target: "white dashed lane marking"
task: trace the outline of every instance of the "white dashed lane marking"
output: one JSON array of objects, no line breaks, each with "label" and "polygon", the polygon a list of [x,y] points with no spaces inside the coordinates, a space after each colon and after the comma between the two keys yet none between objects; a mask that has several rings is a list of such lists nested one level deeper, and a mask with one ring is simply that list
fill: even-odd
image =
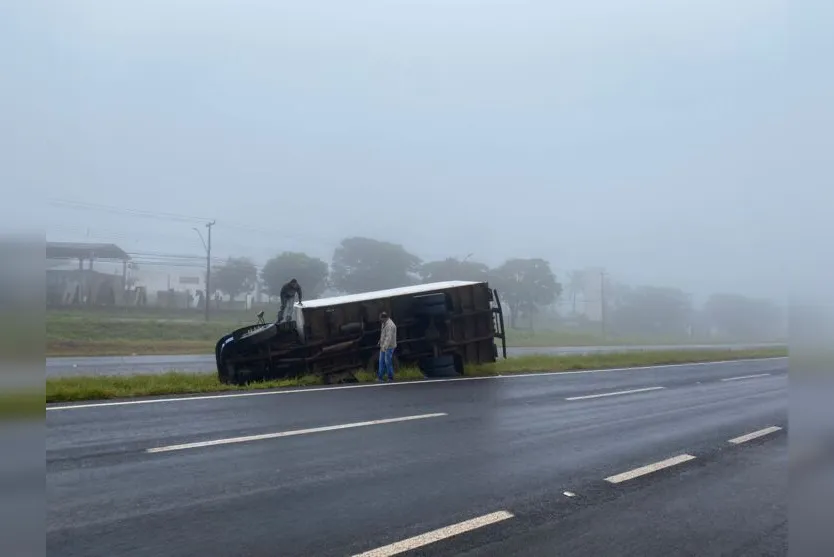
[{"label": "white dashed lane marking", "polygon": [[770,376],[770,373],[761,373],[763,374],[758,374],[742,376],[726,378],[720,380],[724,382],[742,380]]},{"label": "white dashed lane marking", "polygon": [[616,484],[655,472],[667,468],[696,459],[693,455],[683,454],[661,461],[657,462],[616,475],[605,478],[607,482]]},{"label": "white dashed lane marking", "polygon": [[436,542],[512,518],[513,514],[507,511],[498,511],[429,532],[353,556],[354,557],[390,557],[408,551],[414,550]]},{"label": "white dashed lane marking", "polygon": [[446,416],[446,413],[436,413],[432,414],[418,415],[337,425],[256,435],[197,442],[147,449],[145,453],[158,453],[197,448],[221,445],[248,442],[294,436],[323,432],[370,426]]},{"label": "white dashed lane marking", "polygon": [[582,400],[606,397],[638,393],[665,389],[665,387],[659,386],[651,387],[621,391],[602,393],[587,395],[571,397],[566,398],[565,400],[570,401]]},{"label": "white dashed lane marking", "polygon": [[732,444],[740,444],[781,430],[782,428],[776,426],[772,426],[731,439],[728,442]]}]

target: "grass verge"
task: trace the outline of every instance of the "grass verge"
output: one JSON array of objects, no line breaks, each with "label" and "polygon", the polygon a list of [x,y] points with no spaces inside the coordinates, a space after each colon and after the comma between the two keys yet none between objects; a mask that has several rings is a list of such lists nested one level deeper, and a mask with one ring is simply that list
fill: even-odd
[{"label": "grass verge", "polygon": [[310,376],[292,379],[269,381],[242,386],[228,385],[221,383],[215,374],[205,373],[186,373],[173,371],[163,374],[148,374],[121,376],[86,376],[46,379],[46,403],[91,400],[98,400],[147,396],[207,393],[220,391],[255,390],[318,385],[322,383],[320,377]]},{"label": "grass verge", "polygon": [[[322,383],[318,376],[306,376],[298,379],[273,381],[252,384],[245,386],[231,386],[220,383],[215,374],[170,372],[156,375],[111,376],[95,376],[46,379],[46,402],[51,403],[161,395],[192,394],[227,391],[255,390],[318,385]],[[750,350],[721,350],[661,351],[569,356],[533,356],[513,358],[486,365],[469,367],[465,372],[465,376],[492,376],[521,373],[636,367],[643,366],[776,357],[787,357],[787,350],[778,348]],[[402,368],[397,375],[397,381],[411,381],[423,379],[423,374],[416,368]],[[369,382],[375,379],[374,374],[360,370],[356,375],[360,382]]]},{"label": "grass verge", "polygon": [[[187,355],[212,353],[216,342],[220,337],[237,328],[255,323],[254,312],[222,312],[213,316],[210,322],[204,322],[200,312],[147,312],[63,311],[46,311],[46,357],[87,356],[166,355],[171,354]],[[511,347],[527,347],[621,345],[690,345],[694,340],[666,338],[630,338],[604,337],[593,333],[570,331],[523,331],[509,329],[507,343]],[[702,343],[716,342],[701,339]],[[273,315],[274,311],[270,310],[266,315]]]},{"label": "grass verge", "polygon": [[532,355],[500,360],[495,363],[469,367],[464,374],[470,376],[494,376],[518,373],[526,373],[636,367],[647,366],[708,362],[729,360],[783,357],[788,355],[787,348],[778,348],[703,350],[680,350],[640,351],[560,356]]},{"label": "grass verge", "polygon": [[157,340],[143,339],[131,340],[123,339],[78,341],[80,340],[48,339],[46,345],[46,357],[84,357],[152,355],[195,355],[210,354],[214,352],[216,342],[222,335],[218,335],[217,339],[211,340],[175,340],[165,339]]}]

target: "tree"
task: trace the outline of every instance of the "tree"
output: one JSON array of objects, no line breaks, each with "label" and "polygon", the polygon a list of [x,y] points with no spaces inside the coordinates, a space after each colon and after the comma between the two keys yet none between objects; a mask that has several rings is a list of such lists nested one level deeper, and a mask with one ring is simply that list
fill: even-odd
[{"label": "tree", "polygon": [[650,286],[641,286],[633,288],[622,288],[612,309],[610,322],[611,328],[620,333],[679,338],[688,334],[693,323],[694,310],[689,295],[679,289]]},{"label": "tree", "polygon": [[726,337],[739,340],[768,340],[784,336],[784,315],[781,309],[771,302],[767,300],[749,298],[741,295],[727,294],[714,294],[706,302],[703,309],[706,320],[711,329]]},{"label": "tree", "polygon": [[424,283],[452,281],[454,280],[477,281],[487,281],[489,276],[489,267],[482,263],[464,260],[462,261],[455,258],[446,258],[448,259],[429,262],[423,264],[420,268],[419,273]]},{"label": "tree", "polygon": [[347,293],[354,293],[399,287],[416,283],[415,275],[420,269],[421,261],[419,257],[410,253],[402,245],[361,237],[351,237],[343,240],[334,252],[331,269],[331,283],[334,288]]},{"label": "tree", "polygon": [[517,316],[523,313],[528,314],[532,327],[532,317],[540,307],[553,304],[561,293],[562,287],[558,282],[547,261],[539,258],[527,259],[514,258],[507,261],[493,271],[493,280],[501,296],[507,303],[510,309],[510,327],[517,328]]},{"label": "tree", "polygon": [[272,296],[278,296],[282,286],[292,278],[296,278],[301,286],[305,299],[313,299],[319,296],[327,286],[328,266],[325,261],[300,252],[284,252],[267,261],[261,272],[261,278],[268,294]]},{"label": "tree", "polygon": [[257,278],[257,268],[250,258],[243,257],[237,258],[229,257],[227,261],[222,265],[212,270],[212,286],[216,289],[228,295],[233,300],[240,294],[252,292],[256,284]]}]

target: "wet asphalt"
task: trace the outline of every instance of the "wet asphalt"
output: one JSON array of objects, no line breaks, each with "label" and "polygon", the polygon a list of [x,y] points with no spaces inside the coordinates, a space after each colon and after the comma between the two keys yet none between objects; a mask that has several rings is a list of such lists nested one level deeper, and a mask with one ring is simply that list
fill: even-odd
[{"label": "wet asphalt", "polygon": [[[775,359],[609,371],[305,389],[217,396],[175,397],[49,407],[46,414],[46,552],[56,556],[352,556],[443,528],[445,537],[418,548],[410,541],[411,549],[398,555],[459,556],[550,556],[787,555],[787,359]],[[694,459],[615,484],[605,479],[683,453]],[[464,532],[461,522],[503,512],[501,521]],[[728,440],[774,426],[781,429],[739,445]]]}]

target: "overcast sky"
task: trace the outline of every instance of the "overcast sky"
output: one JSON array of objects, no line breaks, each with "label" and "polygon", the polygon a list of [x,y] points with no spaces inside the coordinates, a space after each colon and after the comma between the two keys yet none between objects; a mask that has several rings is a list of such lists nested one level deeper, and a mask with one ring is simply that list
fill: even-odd
[{"label": "overcast sky", "polygon": [[[801,171],[830,157],[830,73],[813,54],[830,45],[817,21],[788,11],[786,1],[766,0],[531,0],[313,1],[110,0],[68,1],[6,0],[0,9],[3,128],[0,177],[40,203],[59,200],[218,219],[214,234],[216,255],[250,255],[260,261],[284,249],[308,251],[327,259],[343,236],[364,235],[401,243],[424,259],[468,255],[494,265],[511,256],[548,258],[557,271],[597,265],[628,281],[682,287],[698,295],[720,290],[781,297],[795,269],[774,254],[805,262],[814,260],[792,231],[812,220],[822,227],[823,206],[834,201],[831,176]],[[43,222],[50,240],[114,241],[129,251],[199,254],[203,250],[190,222],[47,205]],[[32,219],[6,205],[3,222],[30,226]],[[818,82],[800,96],[792,78],[809,72]]]}]

